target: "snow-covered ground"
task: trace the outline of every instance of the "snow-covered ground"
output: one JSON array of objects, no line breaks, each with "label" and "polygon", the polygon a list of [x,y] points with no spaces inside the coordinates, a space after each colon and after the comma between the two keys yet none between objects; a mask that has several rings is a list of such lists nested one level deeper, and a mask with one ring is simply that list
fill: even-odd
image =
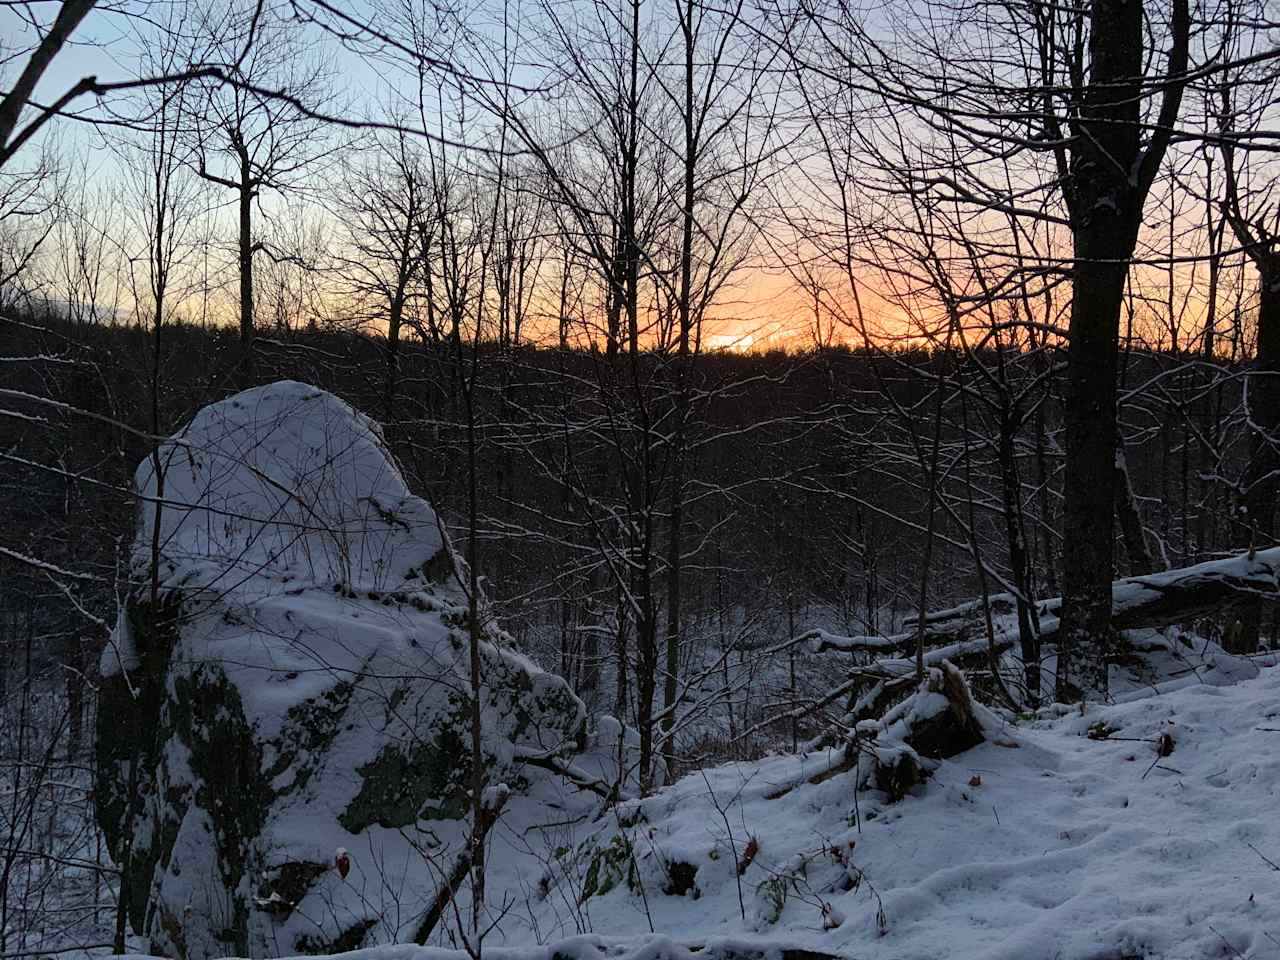
[{"label": "snow-covered ground", "polygon": [[[692,960],[805,956],[788,949],[853,959],[1008,960],[1191,960],[1280,958],[1280,668],[1266,663],[1257,677],[1226,686],[1201,684],[1114,705],[1052,710],[1007,724],[993,740],[942,765],[928,784],[895,806],[873,793],[852,796],[847,773],[808,783],[832,762],[825,753],[729,765],[686,777],[652,798],[627,805],[603,819],[551,827],[548,812],[558,804],[566,822],[593,806],[544,782],[542,800],[510,810],[496,834],[489,883],[491,902],[506,911],[483,951],[494,960]],[[556,848],[619,836],[620,822],[638,867],[632,890],[623,874],[613,889],[583,899],[590,859],[555,858]],[[353,960],[460,960],[458,951],[383,945],[345,955]],[[662,892],[674,860],[696,866],[692,887],[681,896]],[[759,848],[739,880],[736,870],[753,838]],[[1173,752],[1160,759],[1156,748],[1163,732],[1173,736]],[[605,864],[600,860],[593,883],[604,886]],[[565,866],[548,874],[544,860]]]},{"label": "snow-covered ground", "polygon": [[[853,797],[849,772],[809,784],[833,759],[824,753],[729,765],[686,777],[651,799],[630,804],[599,822],[548,831],[514,813],[498,834],[489,895],[512,906],[489,944],[516,947],[559,939],[582,929],[617,941],[638,937],[622,955],[641,955],[650,930],[685,945],[746,936],[849,958],[984,960],[1100,960],[1125,957],[1197,960],[1210,957],[1280,958],[1280,669],[1269,665],[1255,678],[1224,686],[1199,684],[1114,705],[1055,711],[1009,723],[988,743],[943,764],[927,785],[896,805],[885,804],[874,791]],[[613,865],[622,864],[612,890],[583,899],[591,862],[585,855],[548,874],[539,860],[582,841],[594,828],[599,848],[622,841],[620,857],[597,857],[596,888]],[[692,886],[683,896],[664,893],[676,861],[696,867]],[[752,838],[759,849],[739,880],[736,868]],[[1173,737],[1173,753],[1158,759],[1157,744],[1166,731]],[[628,889],[628,844],[639,870]]]}]

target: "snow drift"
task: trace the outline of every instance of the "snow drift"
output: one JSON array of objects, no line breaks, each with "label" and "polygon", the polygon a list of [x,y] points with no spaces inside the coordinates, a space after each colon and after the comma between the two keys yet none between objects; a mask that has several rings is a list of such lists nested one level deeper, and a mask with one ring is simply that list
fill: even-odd
[{"label": "snow drift", "polygon": [[[157,954],[192,958],[332,952],[408,937],[460,841],[468,812],[468,610],[457,563],[432,507],[409,492],[375,425],[331,394],[299,383],[282,382],[245,391],[206,408],[139,466],[135,480],[140,506],[132,560],[134,589],[121,606],[117,628],[103,658],[98,730],[97,811],[114,859],[124,867],[129,922]],[[584,709],[562,680],[536,669],[492,623],[484,623],[483,745],[490,782],[522,786],[515,754],[554,755],[569,749],[580,735]],[[350,876],[334,868],[338,850],[349,850]]]}]

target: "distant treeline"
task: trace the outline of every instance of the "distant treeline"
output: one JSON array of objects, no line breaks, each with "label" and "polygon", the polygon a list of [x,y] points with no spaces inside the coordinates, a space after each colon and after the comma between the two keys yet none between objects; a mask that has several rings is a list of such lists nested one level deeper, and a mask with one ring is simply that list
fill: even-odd
[{"label": "distant treeline", "polygon": [[[699,662],[710,648],[760,646],[816,621],[848,633],[890,633],[918,606],[925,546],[933,537],[924,596],[935,607],[979,594],[978,561],[992,591],[1021,581],[1037,597],[1057,593],[1061,469],[1060,359],[1052,348],[977,354],[832,348],[800,353],[604,354],[570,349],[402,341],[394,358],[381,338],[338,330],[260,333],[251,374],[243,368],[236,329],[75,324],[52,316],[8,316],[0,325],[0,381],[0,546],[0,630],[8,647],[36,636],[36,655],[60,662],[71,686],[90,674],[128,580],[127,554],[135,515],[129,480],[155,437],[175,432],[201,406],[253,383],[291,377],[331,390],[379,422],[413,489],[429,497],[461,536],[466,497],[462,386],[474,376],[483,585],[507,628],[551,669],[564,673],[593,705],[626,714],[647,615],[652,647],[667,621],[673,563],[679,576],[680,663]],[[1181,354],[1134,352],[1126,360],[1124,416],[1131,516],[1117,545],[1118,570],[1178,565],[1250,543],[1250,521],[1238,508],[1242,365]],[[674,507],[683,513],[678,561],[666,536]]]}]

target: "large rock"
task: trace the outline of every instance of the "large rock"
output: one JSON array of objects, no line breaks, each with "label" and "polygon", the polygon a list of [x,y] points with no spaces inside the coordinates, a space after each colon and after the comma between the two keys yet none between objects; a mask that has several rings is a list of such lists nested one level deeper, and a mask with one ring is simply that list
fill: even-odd
[{"label": "large rock", "polygon": [[[409,492],[375,425],[329,393],[291,381],[249,390],[206,408],[158,450],[160,479],[150,458],[138,468],[139,519],[132,560],[135,587],[122,606],[113,639],[103,658],[98,733],[98,815],[114,858],[124,867],[129,920],[154,953],[178,957],[263,956],[334,951],[407,937],[462,839],[470,806],[468,616],[460,568],[430,506]],[[570,750],[582,727],[583,708],[565,684],[513,651],[508,638],[489,622],[483,625],[483,742],[488,780],[519,788],[525,774],[516,752]],[[333,866],[339,847],[350,851],[351,869],[345,880]]]}]

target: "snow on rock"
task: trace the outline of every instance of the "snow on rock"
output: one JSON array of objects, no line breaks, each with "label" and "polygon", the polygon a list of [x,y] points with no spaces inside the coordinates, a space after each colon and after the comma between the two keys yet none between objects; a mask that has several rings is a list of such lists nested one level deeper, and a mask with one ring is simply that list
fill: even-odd
[{"label": "snow on rock", "polygon": [[[453,554],[431,507],[409,491],[375,424],[329,393],[299,383],[281,382],[246,391],[207,407],[158,449],[159,477],[150,457],[138,467],[139,517],[132,572],[136,586],[123,605],[113,643],[104,656],[98,723],[97,811],[113,856],[125,869],[129,922],[158,955],[193,958],[333,952],[408,938],[460,843],[469,811],[469,616]],[[519,789],[529,780],[513,756],[566,752],[580,736],[584,709],[565,684],[510,649],[510,638],[488,622],[483,627],[483,749],[493,790]]]},{"label": "snow on rock", "polygon": [[[328,392],[296,382],[286,381],[251,389],[202,409],[162,450],[159,477],[150,458],[141,463],[134,479],[141,501],[134,565],[149,563],[152,535],[158,525],[168,584],[217,590],[295,582],[344,585],[357,590],[394,588],[412,579],[444,545],[435,514],[423,500],[412,495],[382,441],[378,425]],[[159,514],[146,505],[162,495],[165,503]]]}]

